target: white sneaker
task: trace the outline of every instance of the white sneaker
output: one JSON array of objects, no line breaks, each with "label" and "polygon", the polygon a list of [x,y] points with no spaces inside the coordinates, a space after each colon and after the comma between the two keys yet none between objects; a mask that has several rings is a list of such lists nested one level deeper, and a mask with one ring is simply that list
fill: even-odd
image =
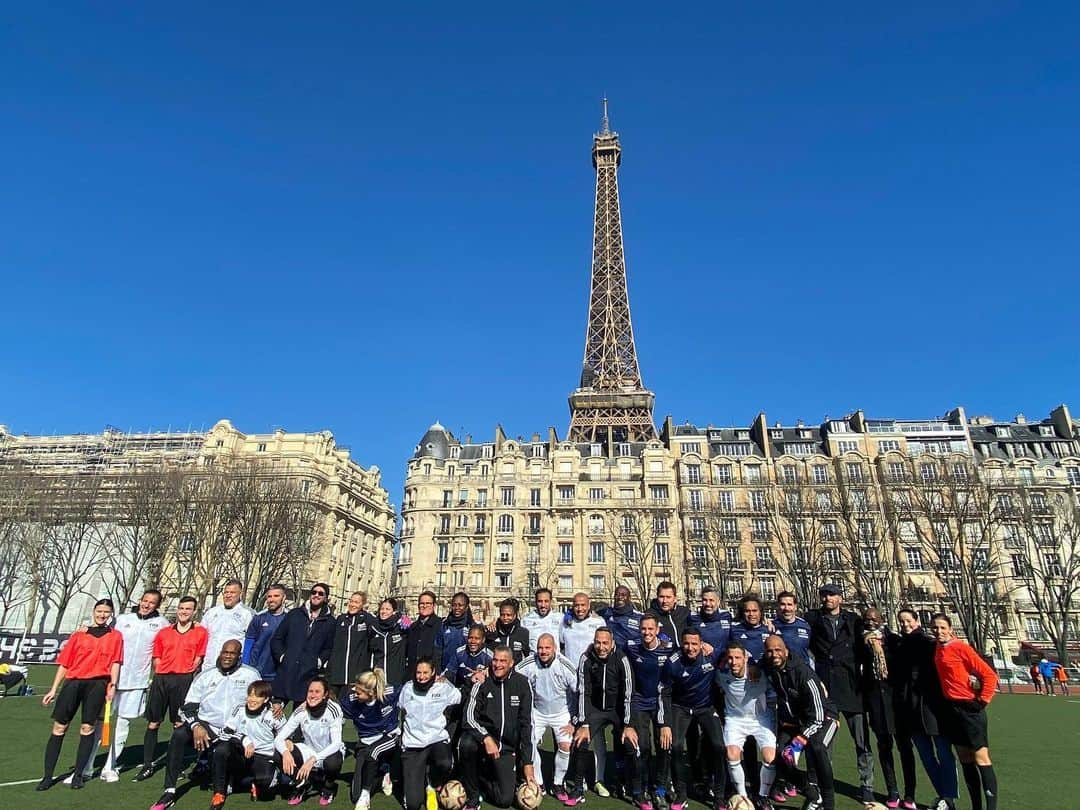
[{"label": "white sneaker", "polygon": [[369,810],[370,806],[370,800],[366,800],[362,797],[356,801],[354,806],[354,810]]},{"label": "white sneaker", "polygon": [[386,773],[383,778],[382,785],[382,790],[383,794],[388,796],[392,795],[393,789],[390,773]]},{"label": "white sneaker", "polygon": [[611,795],[610,791],[600,782],[596,782],[594,786],[594,791],[599,797],[604,798],[609,798]]},{"label": "white sneaker", "polygon": [[[71,785],[74,776],[74,772],[71,772],[63,781],[63,785]],[[89,780],[93,778],[93,773],[92,771],[89,773],[84,772],[83,779],[84,777],[84,781]]]},{"label": "white sneaker", "polygon": [[117,770],[103,770],[100,775],[101,780],[108,783],[113,783],[118,782],[120,778]]}]

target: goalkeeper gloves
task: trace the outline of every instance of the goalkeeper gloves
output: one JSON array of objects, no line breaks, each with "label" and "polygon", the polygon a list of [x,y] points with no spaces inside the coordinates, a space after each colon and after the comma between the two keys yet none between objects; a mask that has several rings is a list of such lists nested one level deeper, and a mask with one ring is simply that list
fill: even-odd
[{"label": "goalkeeper gloves", "polygon": [[807,739],[801,735],[794,738],[782,751],[782,758],[787,765],[792,768],[796,768],[807,743]]}]

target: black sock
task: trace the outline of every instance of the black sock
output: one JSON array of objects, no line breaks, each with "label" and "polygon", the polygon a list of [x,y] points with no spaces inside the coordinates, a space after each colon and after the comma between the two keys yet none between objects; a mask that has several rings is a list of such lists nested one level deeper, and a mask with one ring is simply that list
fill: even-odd
[{"label": "black sock", "polygon": [[996,810],[998,790],[996,774],[992,765],[979,765],[978,769],[981,779],[984,796],[986,800],[986,810]]},{"label": "black sock", "polygon": [[64,735],[51,734],[45,750],[44,769],[44,776],[48,778],[52,777],[54,773],[64,739]]},{"label": "black sock", "polygon": [[961,765],[964,779],[968,789],[972,805],[973,810],[982,810],[982,784],[980,779],[978,766],[973,762],[962,762]]},{"label": "black sock", "polygon": [[95,735],[93,731],[87,735],[80,735],[80,739],[77,754],[75,769],[74,773],[81,777],[87,764],[93,757]]},{"label": "black sock", "polygon": [[158,729],[148,727],[145,732],[144,737],[143,748],[144,768],[152,768],[155,757],[158,736]]}]

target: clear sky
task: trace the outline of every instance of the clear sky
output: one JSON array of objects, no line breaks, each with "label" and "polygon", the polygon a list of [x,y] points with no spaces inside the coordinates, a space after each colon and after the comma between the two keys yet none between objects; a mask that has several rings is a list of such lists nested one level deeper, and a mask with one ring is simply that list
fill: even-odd
[{"label": "clear sky", "polygon": [[959,404],[976,414],[1042,416],[1063,400],[1080,413],[1077,306],[1080,289],[1080,8],[1074,3],[648,3],[163,4],[86,2],[11,6],[0,34],[0,421],[19,433],[206,426],[224,417],[246,432],[329,429],[365,465],[378,464],[397,504],[406,459],[431,421],[487,439],[500,422],[512,436],[568,426],[566,397],[579,379],[586,316],[594,177],[588,156],[604,93],[624,148],[620,180],[635,332],[645,383],[657,393],[657,419],[746,426],[761,409],[773,420],[816,422],[860,408],[875,416],[934,417]]}]

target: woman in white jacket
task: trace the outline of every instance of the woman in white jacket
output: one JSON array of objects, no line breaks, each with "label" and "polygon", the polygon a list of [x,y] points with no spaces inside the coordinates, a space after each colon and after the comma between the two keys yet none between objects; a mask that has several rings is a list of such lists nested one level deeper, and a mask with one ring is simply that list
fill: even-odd
[{"label": "woman in white jacket", "polygon": [[417,662],[413,679],[402,688],[398,704],[402,714],[402,728],[401,735],[404,790],[404,810],[420,810],[425,806],[426,789],[429,784],[437,791],[449,778],[454,764],[445,710],[461,701],[461,691],[449,682],[435,679],[435,662],[429,657],[422,657]]},{"label": "woman in white jacket", "polygon": [[[343,712],[339,704],[331,699],[327,681],[319,675],[308,684],[305,702],[297,708],[275,739],[276,759],[282,772],[293,779],[296,791],[288,801],[288,805],[298,805],[317,790],[320,796],[320,805],[327,806],[332,802],[336,792],[336,780],[342,768],[345,748],[342,739]],[[299,728],[301,739],[298,743],[291,739]]]}]

